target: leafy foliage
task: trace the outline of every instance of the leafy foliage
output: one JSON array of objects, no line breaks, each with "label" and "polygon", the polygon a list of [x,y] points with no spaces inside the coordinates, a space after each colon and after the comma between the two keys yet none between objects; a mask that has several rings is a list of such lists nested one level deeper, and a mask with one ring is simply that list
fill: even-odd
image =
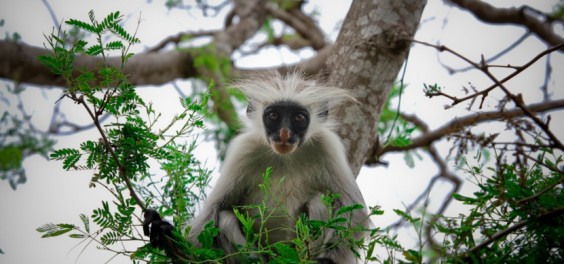
[{"label": "leafy foliage", "polygon": [[[56,150],[50,155],[51,159],[62,161],[64,170],[94,170],[90,186],[104,186],[111,194],[114,200],[102,202],[99,208],[94,209],[90,217],[80,214],[83,227],[67,224],[46,224],[37,229],[45,237],[54,237],[69,233],[69,237],[97,243],[103,249],[118,252],[125,244],[137,241],[145,243],[146,239],[138,229],[139,209],[154,207],[165,217],[171,217],[177,226],[182,226],[193,214],[194,205],[204,195],[200,189],[207,185],[210,173],[193,157],[195,142],[187,144],[178,141],[204,125],[202,113],[207,101],[206,96],[200,102],[189,98],[181,99],[181,106],[185,109],[168,124],[162,125],[158,122],[161,115],[140,97],[121,70],[131,54],[127,52],[132,44],[139,42],[137,38],[124,30],[119,24],[121,17],[119,12],[111,13],[98,23],[93,12],[89,12],[90,23],[72,19],[65,23],[94,34],[99,43],[89,46],[87,42],[81,40],[72,45],[67,44],[64,32],[46,37],[53,53],[39,58],[51,70],[65,79],[69,88],[63,98],[72,100],[87,112],[99,133],[99,138],[83,142],[79,148],[65,148]],[[75,68],[73,62],[76,53],[107,58],[107,51],[121,51],[121,64],[117,67],[109,65],[101,67],[95,73]],[[149,260],[167,260],[162,251],[147,245],[132,257]],[[161,163],[161,173],[154,176],[149,164],[154,161]],[[113,120],[103,126],[100,119],[104,114],[112,114]],[[120,38],[103,43],[107,35]]]},{"label": "leafy foliage", "polygon": [[444,217],[436,226],[439,232],[444,235],[446,249],[450,252],[452,261],[497,262],[511,263],[532,262],[542,259],[544,263],[560,263],[564,258],[564,248],[562,244],[564,240],[564,198],[561,187],[564,177],[563,172],[558,170],[562,163],[562,156],[556,156],[549,150],[545,150],[538,153],[538,160],[543,162],[534,164],[529,168],[521,170],[514,165],[499,159],[496,167],[490,167],[485,170],[479,167],[473,166],[466,162],[466,172],[473,176],[479,189],[470,196],[458,194],[454,195],[455,199],[471,207],[469,213],[456,218],[450,218]]}]

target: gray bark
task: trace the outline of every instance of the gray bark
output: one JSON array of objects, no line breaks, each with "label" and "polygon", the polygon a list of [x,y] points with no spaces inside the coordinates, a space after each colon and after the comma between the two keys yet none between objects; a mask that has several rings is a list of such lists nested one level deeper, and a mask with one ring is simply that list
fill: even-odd
[{"label": "gray bark", "polygon": [[377,145],[377,125],[383,107],[398,73],[404,61],[412,39],[418,26],[426,1],[403,0],[399,1],[393,0],[382,1],[372,0],[360,0],[353,2],[336,42],[334,53],[328,59],[327,65],[330,73],[329,82],[333,84],[350,90],[359,102],[358,104],[350,103],[339,109],[334,113],[343,125],[339,127],[338,133],[342,137],[348,152],[349,163],[356,176],[367,159],[374,151],[373,146]]}]

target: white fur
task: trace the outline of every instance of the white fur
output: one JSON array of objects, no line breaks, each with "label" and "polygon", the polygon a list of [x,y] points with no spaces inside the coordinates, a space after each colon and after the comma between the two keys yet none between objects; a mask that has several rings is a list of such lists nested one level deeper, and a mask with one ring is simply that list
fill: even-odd
[{"label": "white fur", "polygon": [[325,110],[328,103],[330,107],[335,107],[344,102],[349,101],[355,102],[355,99],[346,91],[342,89],[327,85],[315,80],[306,80],[299,73],[290,74],[283,76],[276,72],[271,72],[266,74],[257,76],[253,78],[234,84],[235,87],[240,89],[247,97],[255,110],[249,114],[250,124],[247,130],[262,130],[263,126],[261,116],[265,108],[274,103],[287,101],[296,103],[304,107],[310,112],[311,116],[310,124],[306,135],[304,141],[307,141],[311,135],[315,135],[317,131],[325,129],[332,129],[335,124],[330,118],[326,120],[318,116]]},{"label": "white fur", "polygon": [[[260,204],[264,199],[258,186],[263,181],[261,176],[268,166],[272,168],[272,196],[265,200],[271,217],[266,220],[265,226],[269,231],[267,244],[294,239],[294,225],[300,213],[306,213],[311,219],[326,220],[328,213],[320,198],[322,194],[332,193],[341,195],[335,206],[339,207],[355,204],[365,204],[347,161],[344,148],[339,138],[331,129],[332,120],[317,116],[323,110],[323,104],[332,103],[339,103],[351,97],[346,92],[337,88],[321,85],[314,81],[306,80],[295,73],[284,77],[274,73],[261,79],[242,82],[237,85],[247,96],[254,109],[249,115],[251,125],[230,143],[222,169],[220,178],[208,198],[201,213],[193,220],[190,238],[197,243],[195,238],[207,222],[214,220],[221,229],[221,234],[215,243],[229,253],[233,251],[231,243],[240,244],[243,236],[238,225],[233,224],[233,208],[247,205]],[[310,125],[303,144],[293,153],[286,155],[280,155],[273,151],[267,141],[261,118],[264,109],[269,105],[281,101],[289,101],[302,105],[311,113]],[[346,245],[341,245],[322,252],[313,252],[313,259],[322,257],[331,259],[336,263],[353,263],[357,261]],[[356,210],[352,217],[352,223],[356,225],[368,226],[369,222],[366,210]],[[327,231],[317,245],[322,245],[336,239],[332,231]],[[254,209],[240,209],[252,215],[257,213]],[[229,258],[227,263],[238,263],[237,258]]]}]

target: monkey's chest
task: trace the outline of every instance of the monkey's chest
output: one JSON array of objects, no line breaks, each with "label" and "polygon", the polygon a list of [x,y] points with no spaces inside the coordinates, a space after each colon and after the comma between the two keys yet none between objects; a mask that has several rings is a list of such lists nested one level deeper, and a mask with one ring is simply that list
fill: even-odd
[{"label": "monkey's chest", "polygon": [[298,179],[291,179],[273,178],[270,184],[261,190],[258,186],[247,197],[244,202],[245,210],[254,220],[254,233],[262,235],[262,242],[270,244],[283,241],[291,241],[295,236],[295,225],[307,202],[316,193],[311,186],[311,185]]}]

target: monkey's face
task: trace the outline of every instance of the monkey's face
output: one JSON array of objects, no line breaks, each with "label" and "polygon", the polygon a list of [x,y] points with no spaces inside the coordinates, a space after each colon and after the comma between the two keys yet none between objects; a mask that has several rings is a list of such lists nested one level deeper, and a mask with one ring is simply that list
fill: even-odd
[{"label": "monkey's face", "polygon": [[307,130],[310,123],[310,113],[306,108],[298,104],[291,102],[277,102],[266,107],[263,113],[263,122],[265,129],[267,138],[273,150],[279,154],[290,154],[296,150],[304,141]]}]

